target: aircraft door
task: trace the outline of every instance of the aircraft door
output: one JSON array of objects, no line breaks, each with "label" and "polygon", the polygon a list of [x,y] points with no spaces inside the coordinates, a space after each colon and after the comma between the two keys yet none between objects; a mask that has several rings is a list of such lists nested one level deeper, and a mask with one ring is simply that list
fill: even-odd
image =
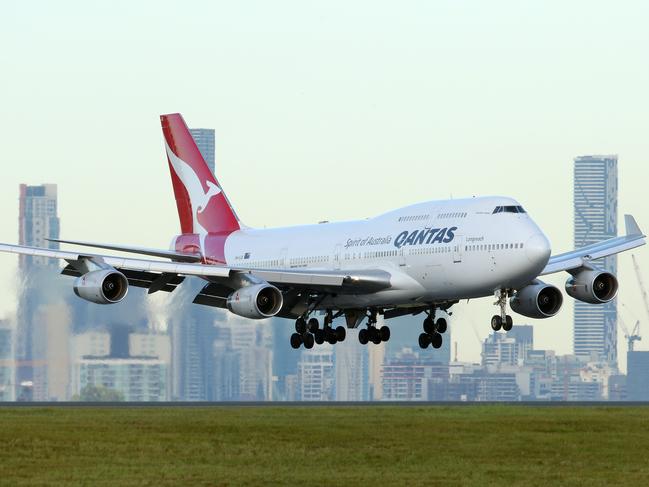
[{"label": "aircraft door", "polygon": [[465,242],[464,236],[460,235],[456,235],[453,244],[453,263],[461,263],[463,255],[464,249],[464,240]]},{"label": "aircraft door", "polygon": [[342,244],[337,244],[335,247],[334,251],[333,260],[333,268],[337,270],[340,269],[341,265],[341,260]]},{"label": "aircraft door", "polygon": [[283,268],[287,268],[289,267],[287,257],[288,249],[286,248],[282,248],[280,254],[280,267]]}]

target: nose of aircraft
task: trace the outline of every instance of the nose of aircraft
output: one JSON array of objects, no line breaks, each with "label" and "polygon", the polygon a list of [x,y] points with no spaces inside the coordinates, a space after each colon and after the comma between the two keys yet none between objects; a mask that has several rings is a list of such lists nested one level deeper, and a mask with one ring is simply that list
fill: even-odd
[{"label": "nose of aircraft", "polygon": [[550,244],[547,238],[541,233],[537,233],[528,239],[525,245],[525,252],[528,259],[533,264],[545,266],[549,259],[551,252]]}]

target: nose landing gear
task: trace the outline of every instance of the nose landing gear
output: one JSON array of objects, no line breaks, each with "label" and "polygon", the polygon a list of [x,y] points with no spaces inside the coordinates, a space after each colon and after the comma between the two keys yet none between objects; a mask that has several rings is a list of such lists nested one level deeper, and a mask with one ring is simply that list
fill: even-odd
[{"label": "nose landing gear", "polygon": [[500,315],[494,315],[491,320],[491,328],[495,331],[499,331],[501,328],[505,331],[510,331],[513,327],[513,320],[511,316],[506,314],[507,299],[508,295],[505,289],[495,291],[496,302],[493,304],[500,307]]}]

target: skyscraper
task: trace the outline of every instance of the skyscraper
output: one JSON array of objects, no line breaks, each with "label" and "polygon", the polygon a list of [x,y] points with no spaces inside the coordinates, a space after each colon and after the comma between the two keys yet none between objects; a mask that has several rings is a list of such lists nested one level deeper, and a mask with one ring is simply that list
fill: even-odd
[{"label": "skyscraper", "polygon": [[0,319],[0,401],[12,401],[15,397],[15,391],[14,387],[15,379],[15,364],[13,354],[12,339],[13,333],[8,321]]},{"label": "skyscraper", "polygon": [[[215,309],[191,303],[205,284],[201,279],[188,277],[171,296],[170,328],[172,336],[173,362],[173,398],[180,400],[197,401],[214,399],[214,342],[216,335],[214,323],[218,313]],[[189,129],[201,154],[212,172],[215,170],[215,134],[213,129]]]},{"label": "skyscraper", "polygon": [[334,395],[334,376],[333,347],[328,344],[324,344],[310,350],[304,349],[301,353],[300,360],[298,363],[298,400],[307,401],[323,401],[332,400]]},{"label": "skyscraper", "polygon": [[[617,166],[617,155],[599,155],[597,156],[582,156],[574,159],[574,241],[575,249],[617,236],[617,199],[618,189]],[[601,359],[612,365],[617,365],[617,315],[616,300],[603,305],[593,305],[575,301],[573,338],[574,352],[576,356],[589,356],[595,353]],[[616,274],[618,258],[614,255],[594,263],[598,268]]]},{"label": "skyscraper", "polygon": [[360,346],[358,342],[358,329],[347,331],[347,339],[343,342],[336,345],[334,349],[335,396],[336,401],[367,401],[370,399],[369,390],[369,355],[367,346]]},{"label": "skyscraper", "polygon": [[215,171],[215,133],[214,129],[195,128],[193,129],[189,129],[191,135],[212,173]]},{"label": "skyscraper", "polygon": [[[35,332],[35,327],[48,325],[39,321],[36,315],[40,308],[42,317],[44,313],[43,307],[57,300],[53,296],[57,293],[43,284],[52,281],[56,274],[53,269],[59,265],[56,260],[32,256],[20,256],[19,269],[20,289],[17,318],[16,337],[17,383],[34,380],[33,362],[36,358],[43,359],[42,355],[35,358],[35,352],[46,350],[47,338]],[[58,244],[47,240],[59,238],[60,222],[57,213],[57,185],[47,184],[32,186],[21,184],[19,188],[19,244],[58,249]]]}]

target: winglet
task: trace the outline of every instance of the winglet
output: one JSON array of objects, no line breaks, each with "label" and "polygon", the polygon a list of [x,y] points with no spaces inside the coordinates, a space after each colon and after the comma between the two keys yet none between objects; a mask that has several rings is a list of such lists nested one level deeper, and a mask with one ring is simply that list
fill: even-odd
[{"label": "winglet", "polygon": [[632,215],[626,214],[624,216],[625,220],[626,232],[627,236],[639,236],[643,235],[643,234],[637,223],[635,219]]}]

